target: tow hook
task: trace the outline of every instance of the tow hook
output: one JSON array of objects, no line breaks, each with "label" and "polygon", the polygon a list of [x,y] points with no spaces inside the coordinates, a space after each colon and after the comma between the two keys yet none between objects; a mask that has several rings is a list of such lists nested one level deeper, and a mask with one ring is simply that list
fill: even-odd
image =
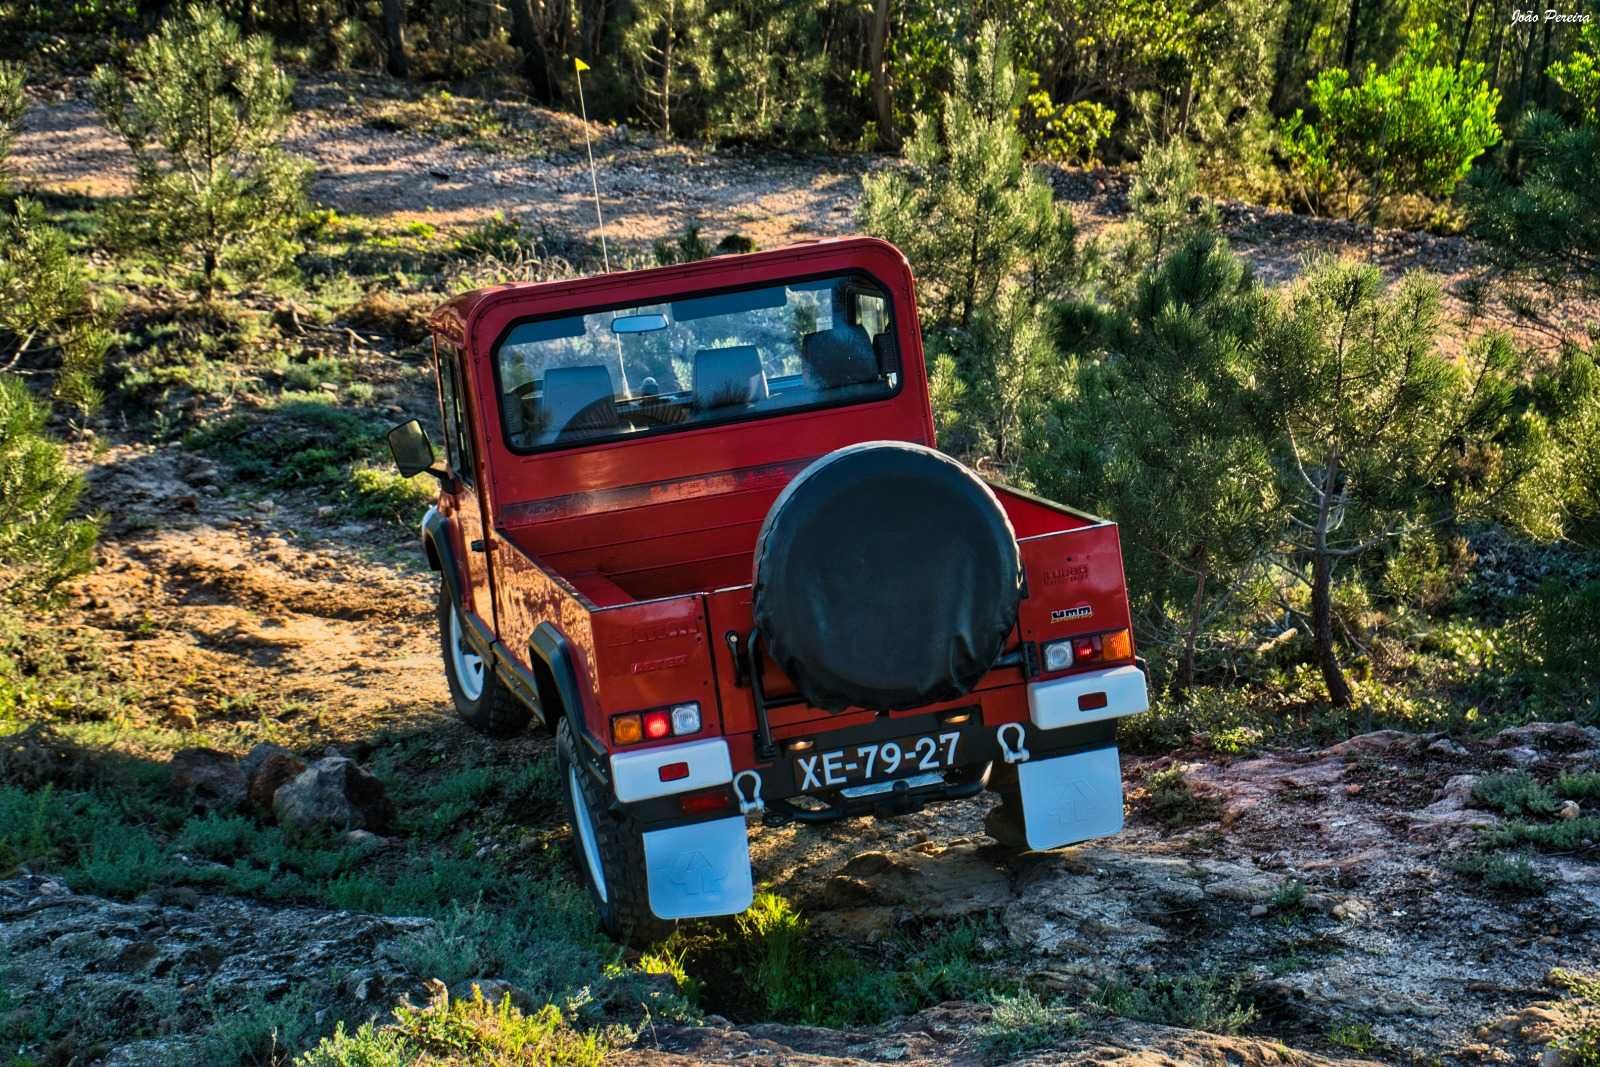
[{"label": "tow hook", "polygon": [[[733,780],[732,785],[742,815],[764,812],[765,808],[761,795],[762,781],[759,774],[751,770],[746,770],[738,773]],[[745,795],[744,786],[749,782],[749,797]]]},{"label": "tow hook", "polygon": [[[1002,757],[1007,764],[1016,764],[1025,762],[1031,757],[1028,749],[1024,746],[1025,730],[1021,723],[1006,723],[997,728],[996,737],[1002,751]],[[1014,740],[1009,739],[1013,736],[1010,732],[1014,732]]]}]

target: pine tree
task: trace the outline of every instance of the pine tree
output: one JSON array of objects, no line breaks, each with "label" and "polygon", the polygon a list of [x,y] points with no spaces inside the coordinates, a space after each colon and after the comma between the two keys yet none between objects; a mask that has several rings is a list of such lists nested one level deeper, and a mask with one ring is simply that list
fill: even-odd
[{"label": "pine tree", "polygon": [[274,64],[271,43],[264,37],[243,38],[215,7],[192,6],[166,22],[132,54],[127,74],[104,66],[93,76],[94,95],[110,126],[127,142],[135,164],[134,194],[119,221],[132,246],[197,259],[204,292],[213,290],[224,267],[253,275],[280,267],[292,251],[292,235],[304,208],[308,165],[282,151],[281,142],[291,109],[289,78]]},{"label": "pine tree", "polygon": [[17,127],[26,107],[26,98],[23,91],[24,77],[22,69],[16,65],[0,61],[0,193],[6,192],[8,185],[7,161],[14,144]]},{"label": "pine tree", "polygon": [[1465,191],[1473,234],[1485,242],[1501,265],[1560,287],[1577,286],[1593,292],[1600,291],[1600,127],[1593,124],[1569,127],[1547,112],[1528,116],[1519,127],[1514,144],[1518,165],[1510,175],[1496,168],[1480,168]]},{"label": "pine tree", "polygon": [[20,378],[0,374],[0,587],[12,601],[23,602],[48,593],[65,579],[88,569],[98,530],[97,521],[72,517],[84,487],[83,477],[67,469],[63,447],[43,436],[47,407],[34,399]]},{"label": "pine tree", "polygon": [[991,22],[981,29],[975,59],[957,58],[951,75],[954,91],[945,94],[937,116],[922,114],[904,152],[911,168],[865,178],[861,214],[863,229],[895,243],[907,256],[917,273],[925,325],[938,328],[970,325],[976,312],[996,306],[1001,289],[1024,271],[1032,272],[1031,285],[1054,288],[1065,279],[1073,248],[1070,210],[1053,202],[1049,188],[1024,163],[1024,142],[1014,118],[1024,87],[1012,63],[1007,41]]},{"label": "pine tree", "polygon": [[1140,281],[1126,311],[1101,319],[1099,336],[1088,346],[1098,351],[1075,364],[1075,389],[1029,428],[1025,466],[1032,481],[1050,495],[1094,508],[1118,520],[1143,642],[1177,648],[1174,687],[1181,692],[1193,683],[1199,644],[1248,583],[1264,572],[1282,520],[1269,442],[1251,419],[1251,370],[1267,308],[1267,298],[1240,261],[1216,239],[1197,236]]},{"label": "pine tree", "polygon": [[1309,612],[1292,609],[1309,622],[1316,660],[1335,706],[1350,706],[1354,695],[1340,663],[1333,601],[1337,573],[1417,532],[1437,529],[1492,510],[1533,469],[1534,461],[1508,445],[1519,416],[1513,400],[1523,367],[1506,337],[1492,335],[1478,340],[1457,360],[1438,348],[1441,296],[1437,281],[1421,273],[1406,276],[1390,293],[1375,266],[1327,260],[1314,264],[1300,284],[1281,299],[1263,334],[1251,372],[1261,384],[1254,408],[1264,433],[1275,436],[1281,493],[1287,505],[1282,547],[1287,570],[1309,594]]}]

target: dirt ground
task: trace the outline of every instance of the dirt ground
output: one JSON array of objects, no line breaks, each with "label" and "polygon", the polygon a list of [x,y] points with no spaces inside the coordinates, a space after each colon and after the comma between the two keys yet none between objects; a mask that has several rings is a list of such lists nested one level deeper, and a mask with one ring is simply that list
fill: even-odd
[{"label": "dirt ground", "polygon": [[[495,105],[532,145],[488,152],[460,139],[404,129],[384,110],[417,95],[417,91],[378,77],[320,75],[301,79],[286,147],[313,163],[312,199],[343,213],[400,222],[420,219],[442,226],[462,226],[499,214],[559,234],[599,239],[581,121],[572,116],[517,103]],[[592,124],[598,191],[605,209],[604,237],[622,255],[642,256],[652,241],[681,234],[691,223],[707,226],[713,241],[729,232],[742,233],[762,248],[853,233],[862,176],[898,164],[890,157],[867,154],[814,156],[661,143],[646,133]],[[1596,302],[1537,292],[1513,305],[1499,298],[1470,310],[1467,285],[1492,273],[1467,239],[1308,217],[1230,200],[1219,204],[1225,235],[1261,278],[1273,283],[1291,280],[1315,255],[1353,256],[1376,263],[1392,278],[1419,268],[1440,276],[1457,338],[1491,328],[1507,330],[1521,345],[1550,352],[1600,315]],[[24,184],[35,189],[98,196],[126,194],[132,164],[123,146],[102,123],[79,82],[67,81],[47,93],[26,113],[12,163]],[[1122,174],[1055,167],[1048,173],[1058,197],[1071,203],[1081,231],[1089,237],[1126,218],[1130,177]]]}]

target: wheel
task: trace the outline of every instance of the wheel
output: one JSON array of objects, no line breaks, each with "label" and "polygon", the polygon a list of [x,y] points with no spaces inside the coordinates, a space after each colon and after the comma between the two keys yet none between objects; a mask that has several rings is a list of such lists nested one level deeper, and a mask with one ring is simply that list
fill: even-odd
[{"label": "wheel", "polygon": [[1005,849],[1017,852],[1029,851],[1024,828],[1020,787],[1015,766],[996,761],[990,777],[989,791],[998,796],[1000,802],[985,815],[984,831]]},{"label": "wheel", "polygon": [[650,911],[642,835],[632,820],[612,813],[603,786],[579,761],[575,733],[569,720],[563,716],[556,730],[558,774],[572,832],[571,837],[574,862],[599,914],[600,924],[607,934],[623,943],[641,947],[668,937],[676,924],[658,918]]},{"label": "wheel", "polygon": [[438,612],[445,670],[453,702],[460,718],[475,731],[491,737],[504,739],[515,736],[523,730],[530,717],[529,710],[467,642],[465,634],[466,624],[445,587],[441,584]]}]

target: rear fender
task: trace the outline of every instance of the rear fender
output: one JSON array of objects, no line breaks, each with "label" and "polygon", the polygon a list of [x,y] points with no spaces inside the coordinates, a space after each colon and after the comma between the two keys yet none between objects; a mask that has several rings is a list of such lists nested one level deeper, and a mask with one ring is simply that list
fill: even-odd
[{"label": "rear fender", "polygon": [[606,749],[588,727],[575,657],[565,636],[548,621],[543,621],[536,626],[528,642],[529,662],[534,666],[540,704],[551,710],[545,716],[547,725],[552,729],[562,713],[571,721],[575,735],[582,740],[591,758],[583,762],[603,780],[609,784],[609,774],[605,771]]}]

